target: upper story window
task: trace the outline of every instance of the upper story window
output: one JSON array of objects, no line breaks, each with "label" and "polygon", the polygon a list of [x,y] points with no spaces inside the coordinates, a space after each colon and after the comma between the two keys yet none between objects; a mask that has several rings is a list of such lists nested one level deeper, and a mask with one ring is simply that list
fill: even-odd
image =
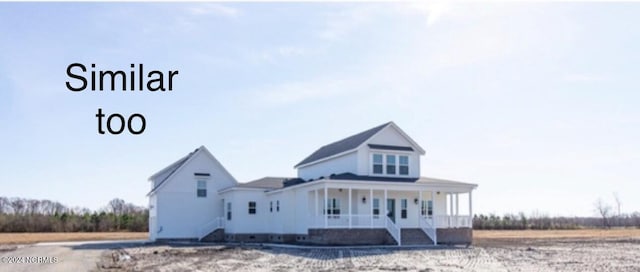
[{"label": "upper story window", "polygon": [[206,197],[207,195],[207,191],[206,180],[197,180],[197,197]]},{"label": "upper story window", "polygon": [[255,201],[251,201],[249,202],[248,203],[248,213],[251,214],[256,214],[256,203]]},{"label": "upper story window", "polygon": [[407,155],[386,154],[374,153],[372,156],[372,174],[376,175],[380,175],[409,176],[409,156]]},{"label": "upper story window", "polygon": [[398,156],[399,158],[399,174],[402,175],[408,175],[409,173],[409,160],[408,156]]},{"label": "upper story window", "polygon": [[383,174],[383,155],[381,154],[373,154],[373,173],[376,174]]},{"label": "upper story window", "polygon": [[394,155],[386,155],[386,174],[391,175],[395,175],[396,173],[396,156]]}]

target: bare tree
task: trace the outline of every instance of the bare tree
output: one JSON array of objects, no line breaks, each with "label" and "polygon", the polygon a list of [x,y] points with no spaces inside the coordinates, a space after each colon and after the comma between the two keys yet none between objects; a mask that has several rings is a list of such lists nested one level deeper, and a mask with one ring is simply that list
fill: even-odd
[{"label": "bare tree", "polygon": [[610,228],[609,218],[611,213],[611,206],[603,201],[600,197],[594,204],[596,212],[602,217],[603,226],[607,228]]},{"label": "bare tree", "polygon": [[615,215],[616,219],[616,220],[615,224],[619,226],[621,225],[622,216],[621,211],[621,207],[622,203],[619,196],[617,192],[613,192],[614,201],[616,206],[616,210],[617,214]]}]

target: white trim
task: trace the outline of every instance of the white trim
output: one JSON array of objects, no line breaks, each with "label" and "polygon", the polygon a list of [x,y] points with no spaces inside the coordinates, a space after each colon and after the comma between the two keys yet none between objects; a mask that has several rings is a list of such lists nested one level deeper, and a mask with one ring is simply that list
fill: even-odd
[{"label": "white trim", "polygon": [[370,137],[356,148],[357,149],[361,148],[363,145],[367,145],[369,144],[371,139],[375,136],[383,131],[387,128],[391,126],[402,136],[408,140],[411,145],[417,149],[420,154],[420,155],[424,155],[426,153],[424,149],[419,145],[392,121],[383,128],[381,129]]},{"label": "white trim", "polygon": [[[410,174],[411,170],[410,166],[411,164],[411,158],[412,152],[393,151],[389,152],[388,151],[382,152],[374,151],[370,150],[369,159],[369,163],[368,168],[370,169],[369,174],[370,176],[381,177],[406,178],[413,178]],[[382,174],[374,173],[373,169],[374,159],[373,160],[374,155],[383,155],[382,168],[383,172]],[[387,156],[394,156],[396,159],[395,167],[396,169],[396,174],[387,174]],[[400,159],[401,155],[407,157],[407,164],[408,172],[405,176],[400,174]]]}]

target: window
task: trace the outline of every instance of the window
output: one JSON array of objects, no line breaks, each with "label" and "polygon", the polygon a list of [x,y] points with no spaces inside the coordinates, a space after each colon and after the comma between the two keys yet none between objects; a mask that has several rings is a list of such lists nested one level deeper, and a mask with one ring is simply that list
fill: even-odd
[{"label": "window", "polygon": [[232,218],[232,214],[231,210],[232,206],[231,202],[227,202],[227,220],[231,220]]},{"label": "window", "polygon": [[270,209],[269,207],[270,212],[273,212],[273,201],[270,201]]},{"label": "window", "polygon": [[251,201],[249,202],[248,203],[248,213],[251,214],[256,214],[256,203],[255,201]]},{"label": "window", "polygon": [[386,174],[391,175],[395,175],[396,173],[396,156],[394,155],[387,155],[386,158]]},{"label": "window", "polygon": [[206,197],[207,195],[207,193],[206,180],[197,180],[197,197]]},{"label": "window", "polygon": [[399,156],[399,174],[402,175],[408,175],[409,173],[409,161],[408,156]]},{"label": "window", "polygon": [[407,217],[407,199],[401,199],[401,218],[406,219]]},{"label": "window", "polygon": [[383,174],[383,155],[381,154],[373,154],[373,173],[376,174]]},{"label": "window", "polygon": [[276,211],[279,212],[280,208],[279,201],[278,199],[276,202]]},{"label": "window", "polygon": [[427,200],[423,200],[421,204],[421,215],[424,216],[432,216],[433,214],[433,201],[431,200],[425,201]]},{"label": "window", "polygon": [[339,218],[340,212],[340,199],[335,198],[331,198],[327,204],[327,209],[329,215],[334,215],[331,217],[335,218]]},{"label": "window", "polygon": [[379,218],[380,210],[380,202],[378,198],[374,198],[373,201],[373,212],[374,218]]}]

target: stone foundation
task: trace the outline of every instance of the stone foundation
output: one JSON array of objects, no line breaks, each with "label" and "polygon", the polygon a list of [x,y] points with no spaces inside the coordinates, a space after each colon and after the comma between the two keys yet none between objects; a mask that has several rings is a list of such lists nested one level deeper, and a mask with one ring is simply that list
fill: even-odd
[{"label": "stone foundation", "polygon": [[473,239],[472,230],[471,228],[439,228],[435,231],[437,231],[437,240],[438,244],[471,244]]}]

